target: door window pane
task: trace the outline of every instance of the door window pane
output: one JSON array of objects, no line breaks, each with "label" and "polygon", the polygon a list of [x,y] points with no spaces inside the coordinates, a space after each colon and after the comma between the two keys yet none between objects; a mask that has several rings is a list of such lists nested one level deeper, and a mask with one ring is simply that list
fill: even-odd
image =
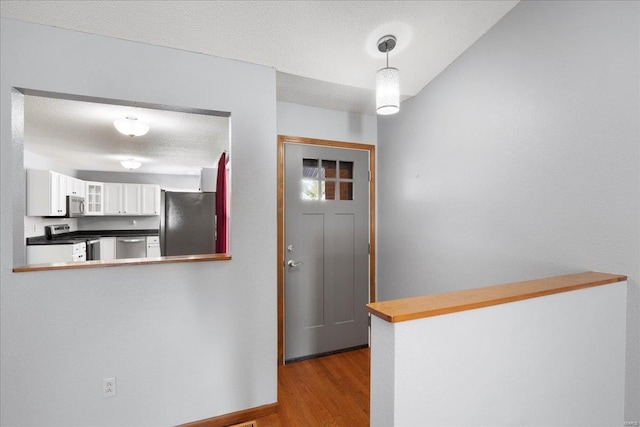
[{"label": "door window pane", "polygon": [[301,196],[302,200],[319,200],[319,196],[318,192],[319,188],[318,182],[317,180],[303,179],[302,182],[302,192]]},{"label": "door window pane", "polygon": [[323,160],[322,163],[322,167],[321,178],[335,178],[336,176],[336,164],[337,162],[333,160]]},{"label": "door window pane", "polygon": [[324,192],[324,200],[335,200],[336,198],[336,182],[332,181],[325,181],[323,182]]},{"label": "door window pane", "polygon": [[340,161],[340,179],[353,179],[353,162]]},{"label": "door window pane", "polygon": [[340,200],[353,200],[353,183],[351,182],[340,182]]},{"label": "door window pane", "polygon": [[319,160],[317,159],[310,159],[304,158],[303,161],[303,177],[313,178],[317,178],[318,176],[318,164]]}]

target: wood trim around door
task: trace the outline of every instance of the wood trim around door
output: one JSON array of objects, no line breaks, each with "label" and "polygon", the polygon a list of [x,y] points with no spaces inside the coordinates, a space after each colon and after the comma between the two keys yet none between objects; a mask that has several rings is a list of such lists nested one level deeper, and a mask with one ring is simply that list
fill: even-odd
[{"label": "wood trim around door", "polygon": [[367,144],[336,141],[290,136],[278,135],[277,150],[277,257],[277,274],[278,346],[278,365],[284,365],[284,148],[286,143],[292,143],[369,151],[369,170],[371,171],[369,205],[369,237],[370,247],[369,270],[369,302],[376,302],[375,285],[376,260],[375,217],[375,146]]}]

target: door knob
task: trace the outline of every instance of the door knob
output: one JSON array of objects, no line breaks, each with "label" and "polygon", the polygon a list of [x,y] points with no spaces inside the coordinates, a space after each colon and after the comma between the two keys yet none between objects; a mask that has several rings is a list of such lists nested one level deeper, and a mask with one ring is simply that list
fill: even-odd
[{"label": "door knob", "polygon": [[289,260],[287,263],[288,266],[291,267],[297,267],[303,264],[303,262],[296,262],[293,260]]}]

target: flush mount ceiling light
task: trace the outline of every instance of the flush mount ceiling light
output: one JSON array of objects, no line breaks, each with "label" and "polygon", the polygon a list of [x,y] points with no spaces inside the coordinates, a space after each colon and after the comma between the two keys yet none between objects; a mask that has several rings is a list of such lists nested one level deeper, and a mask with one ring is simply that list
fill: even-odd
[{"label": "flush mount ceiling light", "polygon": [[138,121],[136,117],[129,116],[124,119],[118,119],[113,122],[116,129],[121,133],[131,137],[144,135],[149,131],[150,127],[149,125],[143,122]]},{"label": "flush mount ceiling light", "polygon": [[140,167],[142,163],[141,162],[131,158],[130,159],[124,160],[120,162],[123,167],[127,169],[132,170],[136,169]]},{"label": "flush mount ceiling light", "polygon": [[386,54],[386,67],[379,70],[376,76],[376,109],[378,114],[383,115],[395,114],[399,111],[400,105],[399,72],[397,68],[389,67],[388,60],[389,53],[396,45],[396,36],[388,35],[381,38],[378,42],[378,50]]}]

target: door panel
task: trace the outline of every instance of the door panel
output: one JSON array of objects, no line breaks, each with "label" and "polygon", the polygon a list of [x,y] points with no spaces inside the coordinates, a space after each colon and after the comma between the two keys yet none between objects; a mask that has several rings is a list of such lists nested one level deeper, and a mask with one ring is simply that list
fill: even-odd
[{"label": "door panel", "polygon": [[339,248],[334,255],[335,257],[335,267],[336,277],[341,278],[334,290],[334,296],[333,300],[334,308],[334,320],[338,323],[354,320],[355,286],[356,283],[355,278],[356,259],[355,248],[355,219],[353,214],[337,214],[334,219],[335,223],[334,237],[335,241],[335,247]]},{"label": "door panel", "polygon": [[291,298],[302,304],[295,314],[300,316],[299,324],[304,328],[321,327],[324,323],[324,290],[323,286],[324,278],[324,258],[322,240],[324,232],[324,214],[303,214],[301,218],[301,228],[300,232],[303,236],[300,240],[300,253],[315,254],[315,257],[309,257],[304,269],[300,265],[298,274],[302,276],[298,282],[300,286],[291,290],[296,293]]},{"label": "door panel", "polygon": [[367,344],[368,340],[368,317],[365,306],[369,297],[369,257],[368,250],[369,228],[369,152],[362,150],[353,150],[290,143],[285,146],[285,264],[291,261],[295,266],[285,265],[285,361]]}]

